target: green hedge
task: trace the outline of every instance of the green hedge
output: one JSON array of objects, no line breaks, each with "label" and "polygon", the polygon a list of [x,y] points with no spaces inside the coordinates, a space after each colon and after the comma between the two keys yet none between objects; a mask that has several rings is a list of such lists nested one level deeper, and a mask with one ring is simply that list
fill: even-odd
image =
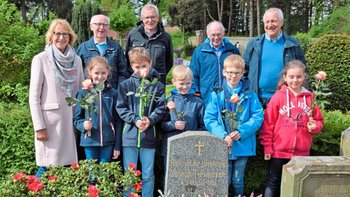
[{"label": "green hedge", "polygon": [[306,56],[309,72],[311,77],[316,73],[321,70],[327,72],[327,79],[325,82],[329,84],[330,89],[333,94],[325,99],[331,103],[330,105],[326,106],[326,109],[331,110],[340,110],[344,112],[348,111],[350,108],[350,99],[348,98],[350,94],[350,86],[347,84],[350,80],[350,71],[349,67],[350,63],[350,35],[340,34],[336,35],[325,35],[315,41],[308,49]]}]

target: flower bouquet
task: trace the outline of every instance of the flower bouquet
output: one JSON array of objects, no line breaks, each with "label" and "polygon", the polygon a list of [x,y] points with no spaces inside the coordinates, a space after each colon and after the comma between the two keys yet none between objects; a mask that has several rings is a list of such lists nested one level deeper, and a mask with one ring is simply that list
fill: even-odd
[{"label": "flower bouquet", "polygon": [[[75,106],[76,104],[80,104],[81,107],[87,111],[87,120],[89,120],[91,116],[91,110],[94,106],[94,103],[97,98],[99,92],[103,91],[103,90],[105,87],[104,82],[99,83],[94,86],[91,80],[90,79],[86,79],[86,80],[82,82],[82,88],[85,92],[86,90],[86,95],[82,98],[81,99],[77,99],[73,97],[66,97],[65,99],[69,107],[70,106]],[[87,131],[87,135],[90,136],[91,136],[91,129]]]}]

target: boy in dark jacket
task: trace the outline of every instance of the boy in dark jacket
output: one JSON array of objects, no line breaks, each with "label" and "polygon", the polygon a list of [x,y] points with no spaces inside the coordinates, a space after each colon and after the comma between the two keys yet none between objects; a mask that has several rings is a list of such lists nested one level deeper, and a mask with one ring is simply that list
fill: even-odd
[{"label": "boy in dark jacket", "polygon": [[[119,92],[116,109],[119,115],[124,122],[123,134],[122,135],[123,161],[125,173],[131,163],[136,164],[138,163],[138,158],[140,158],[142,169],[142,182],[143,186],[142,191],[142,196],[146,197],[153,196],[154,184],[154,165],[155,149],[157,142],[155,124],[161,121],[166,111],[164,91],[165,90],[164,86],[161,82],[157,81],[159,74],[151,67],[152,63],[151,57],[146,49],[141,47],[137,47],[128,52],[131,66],[134,72],[131,77],[120,84]],[[124,196],[128,196],[131,191],[124,192]]]},{"label": "boy in dark jacket", "polygon": [[164,170],[166,168],[167,142],[168,138],[177,134],[187,131],[201,131],[206,130],[204,124],[203,120],[204,114],[204,106],[203,102],[200,97],[195,96],[193,93],[189,93],[192,83],[193,75],[191,70],[186,66],[181,65],[174,67],[172,73],[172,83],[177,88],[171,91],[171,96],[167,100],[167,106],[169,110],[166,118],[161,127],[163,132],[162,141],[163,142],[161,155],[163,156],[164,166]]}]

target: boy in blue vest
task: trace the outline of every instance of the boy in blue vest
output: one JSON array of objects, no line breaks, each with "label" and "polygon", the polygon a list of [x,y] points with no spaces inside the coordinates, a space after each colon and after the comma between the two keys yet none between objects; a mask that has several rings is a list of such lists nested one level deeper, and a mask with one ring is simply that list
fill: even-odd
[{"label": "boy in blue vest", "polygon": [[176,89],[171,90],[171,96],[167,100],[168,113],[164,121],[161,126],[163,134],[162,139],[162,149],[161,154],[163,158],[164,164],[164,169],[166,169],[166,161],[168,138],[186,131],[202,131],[206,130],[204,124],[203,120],[204,114],[204,104],[201,98],[192,93],[188,93],[191,88],[193,76],[192,72],[188,66],[181,65],[174,67],[172,73],[172,82]]}]

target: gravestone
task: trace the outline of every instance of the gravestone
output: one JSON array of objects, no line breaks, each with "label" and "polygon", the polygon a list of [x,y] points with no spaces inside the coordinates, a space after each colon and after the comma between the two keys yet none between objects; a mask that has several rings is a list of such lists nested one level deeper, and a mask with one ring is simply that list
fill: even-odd
[{"label": "gravestone", "polygon": [[319,156],[307,157],[297,156],[292,158],[290,162],[283,166],[281,189],[281,196],[286,197],[350,197],[350,157],[332,156]]},{"label": "gravestone", "polygon": [[350,157],[350,126],[349,128],[342,132],[341,136],[340,149],[340,156],[345,156]]},{"label": "gravestone", "polygon": [[209,196],[218,196],[223,197],[228,196],[228,150],[227,143],[223,140],[214,136],[208,132],[204,131],[188,131],[172,137],[168,139],[168,144],[167,165],[165,187],[165,192],[170,192],[170,196],[180,197]]}]

